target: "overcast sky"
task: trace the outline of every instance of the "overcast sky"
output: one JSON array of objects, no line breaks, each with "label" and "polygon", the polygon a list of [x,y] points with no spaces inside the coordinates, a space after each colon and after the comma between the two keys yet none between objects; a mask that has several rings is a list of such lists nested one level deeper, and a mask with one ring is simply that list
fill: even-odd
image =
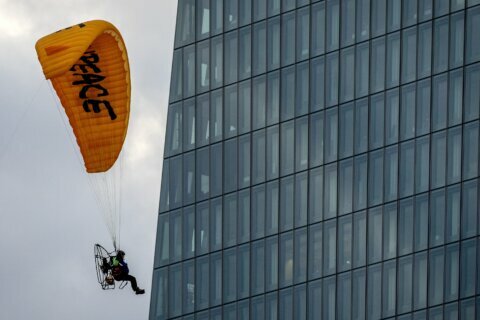
[{"label": "overcast sky", "polygon": [[[0,0],[0,261],[0,319],[72,320],[101,319],[132,320],[148,318],[159,194],[176,8],[176,0],[85,0],[81,1],[61,0]],[[36,41],[43,36],[68,26],[93,19],[102,19],[112,22],[122,33],[129,55],[132,83],[132,95],[130,123],[124,148],[123,193],[121,244],[126,253],[131,272],[147,292],[142,296],[135,296],[129,286],[123,290],[103,291],[97,282],[93,257],[93,246],[97,241],[112,250],[112,245],[86,177],[70,139],[63,121],[65,116],[59,112],[57,99],[49,82],[45,80],[34,47]]]}]

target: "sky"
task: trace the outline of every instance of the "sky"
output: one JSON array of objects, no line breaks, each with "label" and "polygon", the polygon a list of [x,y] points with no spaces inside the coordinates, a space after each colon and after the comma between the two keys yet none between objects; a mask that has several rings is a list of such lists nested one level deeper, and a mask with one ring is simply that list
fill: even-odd
[{"label": "sky", "polygon": [[[61,0],[0,0],[0,319],[72,320],[99,319],[134,320],[148,318],[166,118],[177,0],[171,0],[85,0],[81,1]],[[130,123],[123,151],[121,246],[125,253],[131,271],[147,294],[136,296],[131,289],[103,291],[97,281],[93,255],[93,244],[100,243],[108,249],[113,250],[107,229],[95,200],[82,163],[78,159],[78,146],[71,141],[71,127],[65,125],[65,116],[49,81],[45,80],[34,47],[37,40],[43,36],[72,25],[95,19],[107,20],[119,28],[126,45],[130,62],[132,89]]]}]

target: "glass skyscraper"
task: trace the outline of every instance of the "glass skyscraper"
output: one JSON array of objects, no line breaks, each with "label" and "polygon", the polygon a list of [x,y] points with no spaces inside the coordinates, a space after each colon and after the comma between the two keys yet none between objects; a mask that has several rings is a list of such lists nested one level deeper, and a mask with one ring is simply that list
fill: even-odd
[{"label": "glass skyscraper", "polygon": [[438,319],[480,319],[479,121],[480,101],[480,0],[179,0],[174,50],[151,300],[150,319],[239,319],[313,319],[399,319],[403,320]]}]

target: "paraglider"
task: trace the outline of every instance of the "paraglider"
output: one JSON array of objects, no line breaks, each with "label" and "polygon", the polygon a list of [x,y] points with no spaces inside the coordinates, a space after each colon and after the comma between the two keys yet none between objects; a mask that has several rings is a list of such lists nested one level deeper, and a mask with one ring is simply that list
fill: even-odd
[{"label": "paraglider", "polygon": [[[35,48],[46,79],[50,80],[68,118],[81,154],[86,173],[98,204],[103,215],[113,243],[114,251],[119,251],[120,234],[121,189],[121,161],[118,161],[126,135],[129,121],[131,88],[129,63],[126,48],[120,33],[110,22],[99,20],[93,20],[72,26],[43,37],[37,41]],[[114,277],[106,267],[105,259],[110,259],[110,255],[103,247],[95,245],[95,255],[98,277],[103,289],[111,288]]]}]

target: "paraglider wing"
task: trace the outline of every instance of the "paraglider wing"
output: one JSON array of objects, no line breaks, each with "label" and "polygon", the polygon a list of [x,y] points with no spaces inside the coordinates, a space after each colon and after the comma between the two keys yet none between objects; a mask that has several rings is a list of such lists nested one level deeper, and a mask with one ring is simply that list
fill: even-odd
[{"label": "paraglider wing", "polygon": [[128,57],[123,40],[118,30],[109,22],[98,20],[81,23],[46,36],[37,41],[36,46],[37,55],[46,78],[50,79],[69,119],[83,158],[87,173],[105,172],[110,169],[118,158],[124,142],[128,125],[130,106],[130,75]]}]

